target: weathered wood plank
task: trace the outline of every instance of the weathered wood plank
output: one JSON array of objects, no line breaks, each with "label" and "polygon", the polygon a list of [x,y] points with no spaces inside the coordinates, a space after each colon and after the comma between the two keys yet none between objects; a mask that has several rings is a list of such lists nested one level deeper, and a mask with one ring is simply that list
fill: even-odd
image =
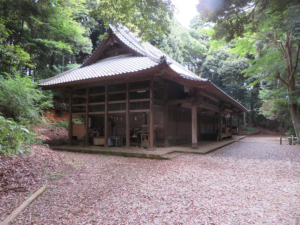
[{"label": "weathered wood plank", "polygon": [[164,100],[167,102],[166,105],[164,112],[164,145],[165,147],[169,146],[168,135],[168,96],[169,82],[167,82],[165,91],[164,96]]},{"label": "weathered wood plank", "polygon": [[68,145],[71,145],[72,143],[72,101],[73,91],[74,90],[70,89],[69,96],[69,118],[68,133]]},{"label": "weathered wood plank", "polygon": [[188,103],[192,103],[189,101],[191,100],[187,98],[185,99],[180,99],[172,100],[168,100],[167,104],[170,105],[179,104]]},{"label": "weathered wood plank", "polygon": [[126,103],[126,100],[120,100],[118,101],[108,101],[108,104],[115,104],[122,103]]},{"label": "weathered wood plank", "polygon": [[104,121],[105,119],[104,123],[105,129],[104,135],[105,133],[105,147],[108,147],[108,85],[105,85],[105,116]]},{"label": "weathered wood plank", "polygon": [[220,103],[220,100],[212,95],[211,93],[207,93],[207,92],[203,90],[200,92],[200,96],[201,95],[208,98],[217,103]]},{"label": "weathered wood plank", "polygon": [[127,82],[126,85],[126,147],[130,147],[130,125],[129,104],[130,99],[129,98],[129,82]]},{"label": "weathered wood plank", "polygon": [[126,113],[126,110],[119,110],[115,111],[108,111],[108,114],[123,113]]},{"label": "weathered wood plank", "polygon": [[206,102],[200,102],[199,104],[198,102],[198,107],[207,109],[215,112],[219,112],[220,111],[220,107],[214,105]]},{"label": "weathered wood plank", "polygon": [[93,103],[89,103],[89,106],[100,105],[105,105],[105,102],[95,102]]},{"label": "weathered wood plank", "polygon": [[47,189],[47,186],[44,186],[41,188],[31,196],[21,205],[10,214],[1,224],[2,225],[7,225],[17,217],[20,213],[22,211],[34,200],[43,192]]},{"label": "weathered wood plank", "polygon": [[90,88],[86,88],[86,115],[85,120],[86,124],[84,125],[86,125],[85,128],[85,145],[89,145],[89,94]]},{"label": "weathered wood plank", "polygon": [[149,88],[140,88],[136,89],[129,89],[129,92],[133,92],[142,91],[146,90],[144,91],[148,91],[151,89]]},{"label": "weathered wood plank", "polygon": [[150,98],[146,98],[148,99],[134,99],[128,101],[130,102],[141,102],[150,101]]},{"label": "weathered wood plank", "polygon": [[192,147],[193,149],[197,149],[198,148],[197,141],[198,143],[197,136],[198,138],[197,131],[197,105],[196,103],[192,103],[191,109],[192,113],[192,125],[191,123],[192,127]]},{"label": "weathered wood plank", "polygon": [[222,114],[220,110],[219,113],[219,141],[222,141]]},{"label": "weathered wood plank", "polygon": [[153,100],[153,96],[154,92],[153,94],[154,83],[153,78],[151,78],[150,83],[150,149],[153,149],[154,147],[154,115]]},{"label": "weathered wood plank", "polygon": [[129,110],[130,113],[135,113],[146,112],[150,112],[150,109],[140,109],[138,110]]},{"label": "weathered wood plank", "polygon": [[89,145],[89,100],[90,88],[86,88],[86,101],[85,114],[86,112],[85,117],[85,145]]}]

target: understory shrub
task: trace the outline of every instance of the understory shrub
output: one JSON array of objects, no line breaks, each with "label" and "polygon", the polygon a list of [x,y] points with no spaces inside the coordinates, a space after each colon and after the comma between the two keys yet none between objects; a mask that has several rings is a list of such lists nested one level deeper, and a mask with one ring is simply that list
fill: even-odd
[{"label": "understory shrub", "polygon": [[12,118],[16,121],[25,125],[31,125],[37,123],[39,123],[41,119],[40,114],[42,114],[45,109],[52,107],[52,94],[48,91],[44,91],[39,88],[37,82],[33,82],[31,78],[27,76],[23,77],[17,74],[13,76],[8,76],[6,80],[3,76],[0,76],[0,105],[5,113],[6,117]]},{"label": "understory shrub", "polygon": [[10,153],[11,154],[22,153],[26,150],[30,148],[30,144],[37,140],[35,136],[35,133],[29,130],[24,126],[17,123],[11,119],[6,119],[2,116],[0,116],[0,154]]},{"label": "understory shrub", "polygon": [[253,135],[254,134],[258,134],[258,133],[254,128],[250,127],[246,127],[243,125],[241,125],[242,129],[246,130],[248,134]]}]

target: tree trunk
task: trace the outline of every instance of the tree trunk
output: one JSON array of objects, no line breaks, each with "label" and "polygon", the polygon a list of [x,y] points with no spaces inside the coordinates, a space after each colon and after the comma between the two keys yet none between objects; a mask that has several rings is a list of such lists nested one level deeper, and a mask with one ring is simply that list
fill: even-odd
[{"label": "tree trunk", "polygon": [[289,105],[289,109],[293,124],[295,131],[297,137],[300,138],[300,122],[298,116],[298,112],[297,110],[298,106],[295,102],[295,104],[291,104]]}]

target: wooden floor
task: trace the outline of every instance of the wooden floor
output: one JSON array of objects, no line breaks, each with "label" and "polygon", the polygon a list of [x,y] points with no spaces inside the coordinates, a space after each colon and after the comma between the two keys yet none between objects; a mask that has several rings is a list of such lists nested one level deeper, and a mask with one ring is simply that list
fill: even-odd
[{"label": "wooden floor", "polygon": [[233,135],[233,137],[222,141],[217,142],[213,141],[202,141],[198,143],[199,149],[191,149],[191,144],[187,144],[175,146],[167,147],[169,148],[161,147],[157,148],[154,150],[149,150],[136,147],[132,147],[128,148],[124,147],[111,147],[89,146],[70,146],[66,145],[56,146],[50,146],[54,150],[76,152],[80,152],[94,154],[98,154],[115,155],[129,157],[147,158],[158,159],[170,159],[169,155],[173,153],[185,153],[202,154],[206,154],[210,152],[232,143],[241,139],[246,136],[239,136]]}]

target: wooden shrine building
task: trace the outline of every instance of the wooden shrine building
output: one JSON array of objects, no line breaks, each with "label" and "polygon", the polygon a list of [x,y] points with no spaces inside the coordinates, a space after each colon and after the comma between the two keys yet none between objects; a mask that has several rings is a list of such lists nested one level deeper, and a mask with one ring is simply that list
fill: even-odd
[{"label": "wooden shrine building", "polygon": [[[196,75],[172,59],[150,44],[140,40],[125,28],[111,26],[108,31],[109,37],[103,40],[93,54],[80,66],[50,78],[40,81],[40,86],[46,89],[70,93],[69,142],[70,146],[75,136],[83,140],[87,146],[91,144],[109,146],[113,144],[119,144],[147,147],[152,150],[155,146],[167,146],[185,143],[191,143],[191,147],[197,148],[197,143],[208,139],[217,141],[230,136],[234,133],[239,133],[239,119],[234,127],[232,117],[239,118],[239,113],[248,111],[245,107],[226,94],[211,82]],[[85,124],[73,124],[72,120],[73,116],[84,118]]]}]

